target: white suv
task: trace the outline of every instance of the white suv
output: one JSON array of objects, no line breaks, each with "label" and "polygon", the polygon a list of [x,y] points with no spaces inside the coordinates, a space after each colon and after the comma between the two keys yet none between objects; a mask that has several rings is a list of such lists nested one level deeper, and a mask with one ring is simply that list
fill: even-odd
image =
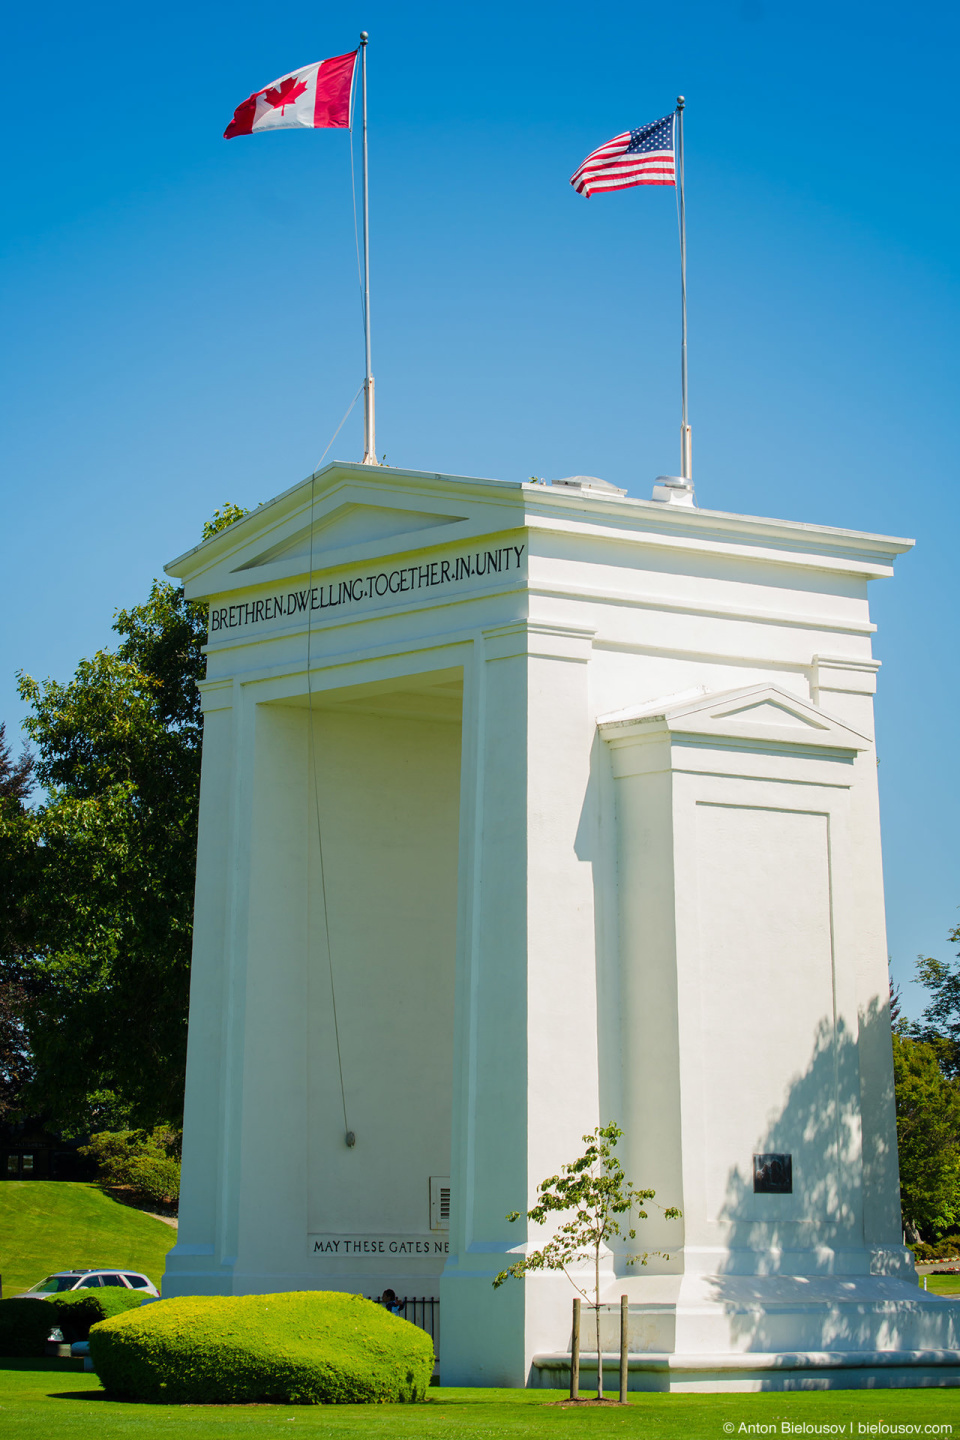
[{"label": "white suv", "polygon": [[128,1288],[139,1292],[146,1296],[159,1297],[159,1291],[144,1274],[124,1269],[105,1267],[89,1268],[77,1267],[54,1273],[25,1293],[25,1297],[47,1298],[61,1292],[104,1287]]}]

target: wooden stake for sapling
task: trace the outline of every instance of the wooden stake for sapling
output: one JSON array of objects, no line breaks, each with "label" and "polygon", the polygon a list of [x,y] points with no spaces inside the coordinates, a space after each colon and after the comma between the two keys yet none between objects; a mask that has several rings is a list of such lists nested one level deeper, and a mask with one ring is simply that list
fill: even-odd
[{"label": "wooden stake for sapling", "polygon": [[570,1399],[576,1401],[579,1397],[580,1341],[580,1321],[581,1303],[580,1298],[574,1298],[573,1303],[572,1336],[570,1382]]}]

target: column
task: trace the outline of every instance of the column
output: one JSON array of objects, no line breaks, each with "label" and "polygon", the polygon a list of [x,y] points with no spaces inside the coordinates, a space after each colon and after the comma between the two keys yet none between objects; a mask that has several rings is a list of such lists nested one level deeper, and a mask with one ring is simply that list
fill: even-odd
[{"label": "column", "polygon": [[205,733],[202,760],[185,1102],[180,1222],[176,1247],[168,1254],[163,1286],[165,1296],[187,1293],[221,1293],[231,1288],[231,1276],[221,1270],[222,1115],[225,1094],[224,1003],[228,965],[228,927],[233,849],[234,769],[237,718],[233,679],[202,682]]},{"label": "column", "polygon": [[492,1278],[514,1260],[526,1236],[525,1221],[506,1222],[508,1211],[525,1211],[535,1200],[536,1184],[579,1153],[581,1135],[597,1123],[596,973],[591,865],[578,858],[578,841],[588,801],[590,751],[594,732],[587,687],[591,631],[521,621],[482,632],[465,675],[458,975],[457,980],[451,1255],[441,1283],[443,1326],[441,1372],[445,1384],[524,1385],[533,1353],[567,1343],[569,1285],[562,1275],[537,1276],[493,1290]]}]

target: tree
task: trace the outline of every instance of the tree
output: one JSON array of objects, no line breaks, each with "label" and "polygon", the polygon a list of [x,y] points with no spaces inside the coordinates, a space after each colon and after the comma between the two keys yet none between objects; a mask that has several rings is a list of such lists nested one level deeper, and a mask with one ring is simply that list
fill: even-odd
[{"label": "tree", "polygon": [[14,980],[0,982],[0,1121],[19,1110],[21,1097],[33,1076],[32,1063],[24,1020],[27,998],[25,988]]},{"label": "tree", "polygon": [[[917,956],[917,979],[933,997],[921,1016],[923,1022],[911,1028],[914,1036],[935,1047],[945,1073],[955,1078],[960,1078],[960,955],[952,961],[943,962],[932,957]],[[960,925],[948,933],[948,942],[960,946]]]},{"label": "tree", "polygon": [[[525,1217],[538,1225],[545,1225],[552,1214],[573,1214],[541,1249],[533,1251],[497,1275],[492,1285],[497,1289],[510,1278],[521,1278],[533,1270],[562,1270],[576,1290],[594,1308],[598,1372],[597,1385],[598,1399],[602,1399],[603,1383],[600,1331],[600,1263],[602,1250],[615,1237],[623,1235],[632,1240],[636,1238],[636,1229],[625,1219],[622,1228],[619,1217],[629,1216],[635,1209],[637,1221],[649,1218],[644,1206],[655,1198],[655,1190],[638,1188],[627,1180],[614,1150],[623,1132],[612,1122],[582,1137],[587,1148],[580,1158],[561,1167],[561,1173],[547,1178],[538,1187],[538,1201]],[[591,1260],[594,1273],[593,1300],[569,1273],[568,1265]],[[673,1206],[662,1210],[666,1219],[680,1218],[681,1212]],[[628,1256],[627,1263],[646,1263],[650,1254]],[[512,1223],[521,1218],[521,1212],[512,1212],[505,1217]]]},{"label": "tree", "polygon": [[24,926],[23,884],[29,869],[27,835],[29,826],[24,803],[33,788],[34,758],[24,749],[19,760],[13,762],[4,724],[0,723],[0,950],[7,961],[0,969],[0,1120],[18,1111],[20,1099],[33,1075],[32,1064],[25,1026],[26,991],[23,984],[23,964],[22,941]]},{"label": "tree", "polygon": [[[924,1230],[926,1239],[935,1238],[960,1220],[960,958],[947,962],[920,955],[917,959],[916,976],[931,997],[919,1023],[899,1018],[895,1026],[894,1059],[902,1205],[905,1229],[911,1234]],[[949,933],[948,940],[960,945],[960,925]]]},{"label": "tree", "polygon": [[943,1074],[937,1047],[895,1032],[893,1043],[901,1197],[905,1225],[925,1232],[926,1237],[943,1233],[960,1219],[960,1083]]},{"label": "tree", "polygon": [[0,801],[11,800],[22,805],[34,787],[33,773],[35,762],[25,746],[18,762],[12,762],[10,746],[6,739],[6,722],[0,724]]},{"label": "tree", "polygon": [[[81,661],[69,683],[19,676],[21,694],[33,709],[24,725],[37,747],[36,777],[48,792],[42,804],[20,818],[20,834],[0,833],[17,851],[20,961],[27,998],[26,1029],[37,1072],[29,1091],[32,1108],[73,1132],[180,1123],[184,1076],[202,724],[197,683],[205,673],[206,608],[187,601],[178,585],[155,580],[146,603],[117,613],[118,647]],[[204,539],[245,513],[226,504],[204,528]],[[4,970],[11,964],[11,944],[0,958]]]},{"label": "tree", "polygon": [[249,511],[228,501],[220,509],[216,510],[210,520],[204,522],[202,530],[202,540],[206,540],[243,518]]}]

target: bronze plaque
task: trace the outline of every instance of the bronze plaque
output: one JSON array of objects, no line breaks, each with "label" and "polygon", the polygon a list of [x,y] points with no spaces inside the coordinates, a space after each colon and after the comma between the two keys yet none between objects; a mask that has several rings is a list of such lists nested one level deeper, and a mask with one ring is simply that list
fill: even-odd
[{"label": "bronze plaque", "polygon": [[757,1154],[753,1156],[754,1166],[754,1193],[763,1194],[792,1194],[792,1154]]}]

